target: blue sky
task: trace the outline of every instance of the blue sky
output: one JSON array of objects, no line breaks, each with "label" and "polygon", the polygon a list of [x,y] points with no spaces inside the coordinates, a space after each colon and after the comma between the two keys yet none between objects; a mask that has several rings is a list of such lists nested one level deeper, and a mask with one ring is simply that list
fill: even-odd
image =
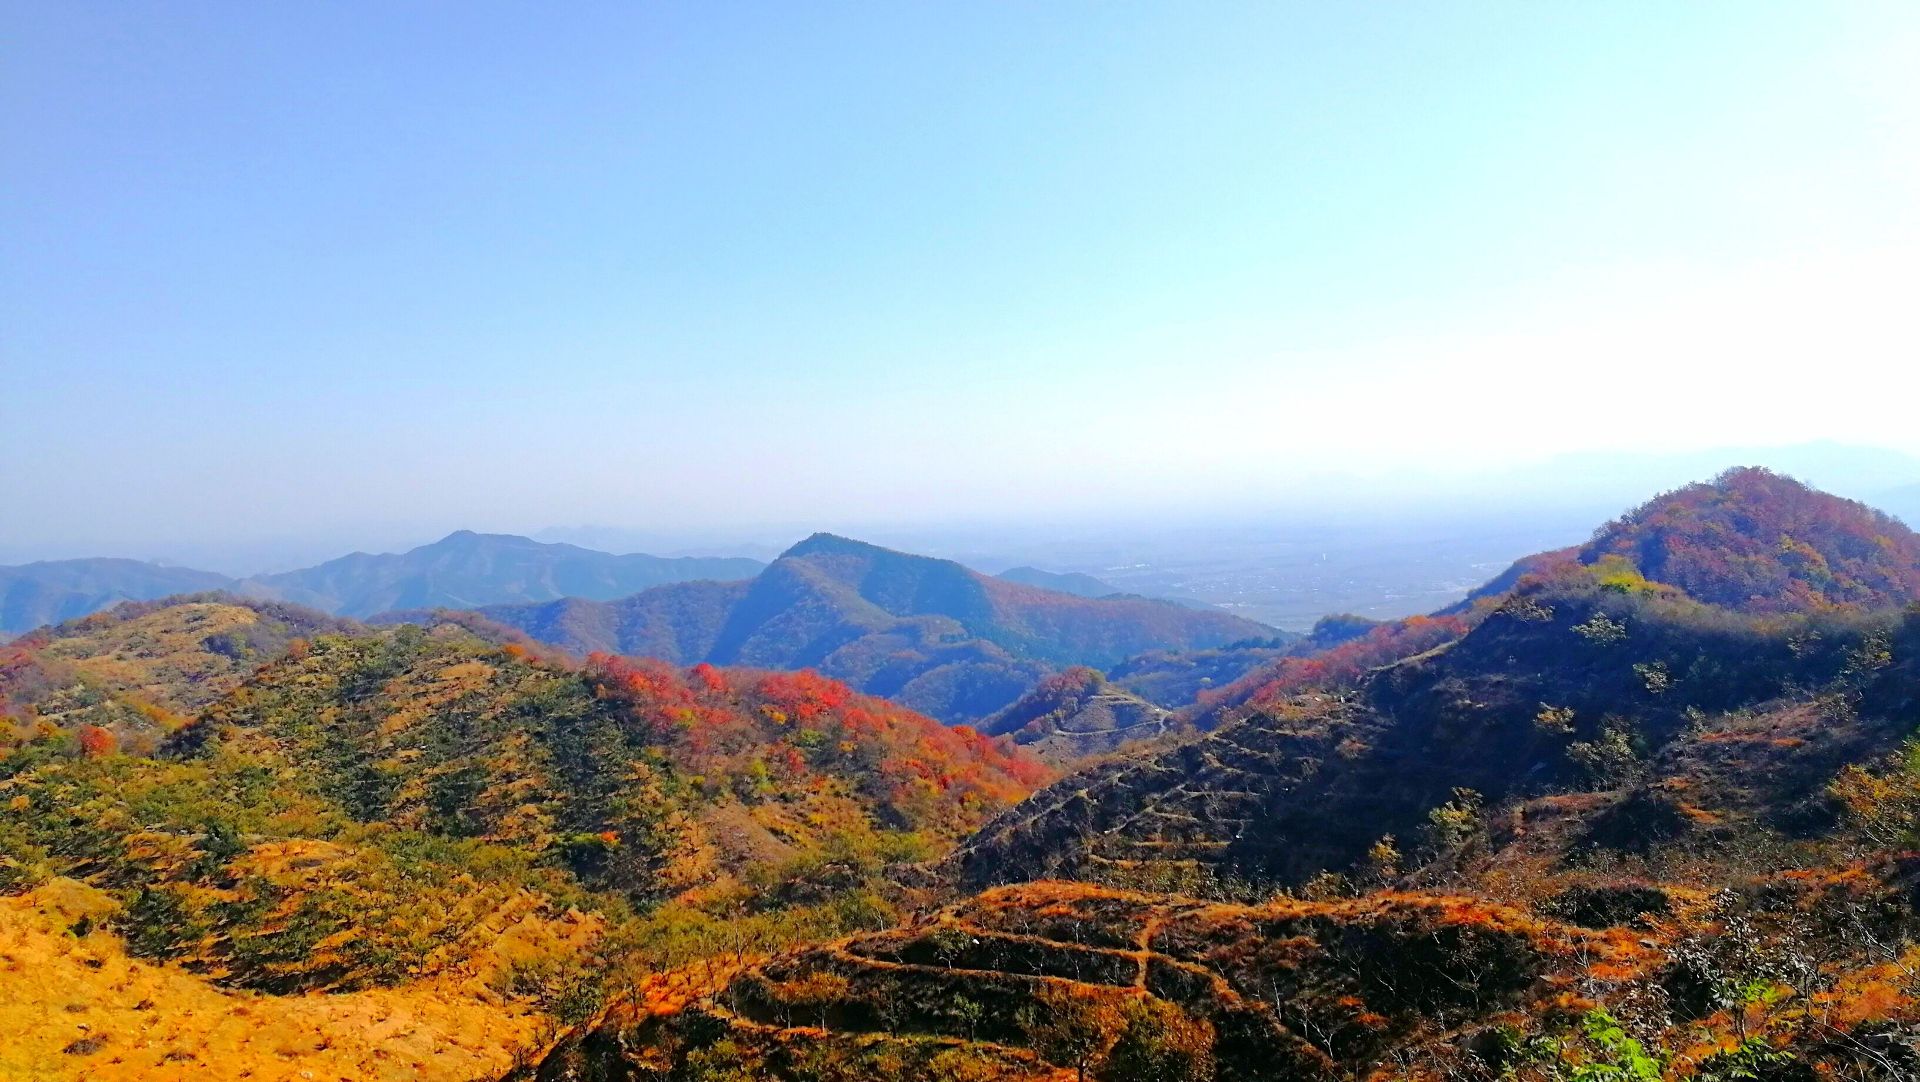
[{"label": "blue sky", "polygon": [[1230,505],[1407,473],[1464,475],[1575,450],[1692,448],[1836,438],[1920,451],[1912,415],[1920,358],[1909,284],[1920,276],[1920,5],[1890,4],[163,4],[13,4],[0,43],[0,365],[0,495],[13,548],[79,546],[141,553],[196,538],[319,533],[376,537],[591,521],[650,528]]}]

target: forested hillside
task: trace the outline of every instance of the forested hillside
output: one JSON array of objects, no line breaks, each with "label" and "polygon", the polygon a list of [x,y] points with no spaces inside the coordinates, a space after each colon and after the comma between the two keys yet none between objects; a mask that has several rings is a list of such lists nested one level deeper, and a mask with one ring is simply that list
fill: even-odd
[{"label": "forested hillside", "polygon": [[1834,607],[1865,609],[1920,600],[1920,537],[1896,519],[1866,506],[1808,488],[1792,479],[1756,467],[1729,471],[1710,483],[1693,485],[1656,499],[1602,529],[1579,553],[1581,563],[1595,564],[1610,556],[1625,558],[1649,579],[1677,586],[1698,600],[1748,611],[1789,612]]}]

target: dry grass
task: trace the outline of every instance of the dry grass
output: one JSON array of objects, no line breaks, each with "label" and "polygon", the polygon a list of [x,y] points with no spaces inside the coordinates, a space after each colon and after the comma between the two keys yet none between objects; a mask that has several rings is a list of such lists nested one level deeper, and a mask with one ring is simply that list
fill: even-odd
[{"label": "dry grass", "polygon": [[75,923],[112,911],[107,896],[70,880],[55,880],[25,895],[0,899],[0,1067],[0,1080],[116,1082],[120,1080],[244,1079],[250,1082],[351,1082],[494,1078],[513,1066],[515,1050],[541,1044],[548,1020],[499,1000],[477,979],[442,979],[399,988],[338,995],[268,996],[226,991],[178,968],[130,960],[117,937],[101,930],[75,936]]}]

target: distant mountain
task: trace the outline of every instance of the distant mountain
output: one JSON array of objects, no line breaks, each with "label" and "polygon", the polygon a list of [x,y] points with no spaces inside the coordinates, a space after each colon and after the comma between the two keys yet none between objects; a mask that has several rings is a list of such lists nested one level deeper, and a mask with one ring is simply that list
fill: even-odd
[{"label": "distant mountain", "polygon": [[483,615],[565,649],[659,657],[682,664],[700,662],[770,669],[811,668],[950,722],[977,720],[1007,706],[1050,670],[1073,665],[1107,666],[1151,649],[1209,647],[1274,633],[1269,628],[1220,612],[1198,612],[1170,602],[1128,597],[1084,598],[980,574],[950,561],[907,554],[827,534],[816,534],[788,550],[748,584],[691,583],[661,587],[609,604],[571,599],[543,604],[486,607]]},{"label": "distant mountain", "polygon": [[1920,523],[1920,485],[1910,485],[1877,493],[1872,501],[1873,505],[1897,517],[1910,526]]},{"label": "distant mountain", "polygon": [[0,568],[0,634],[13,634],[82,617],[124,601],[148,600],[170,595],[220,589],[232,583],[229,577],[220,574],[127,559],[100,558],[47,561]]},{"label": "distant mountain", "polygon": [[[1051,572],[1028,566],[1021,566],[1001,572],[997,577],[1008,581],[1088,598],[1129,597],[1148,596],[1128,592],[1087,574],[1075,572]],[[1218,606],[1194,599],[1177,597],[1152,597],[1199,611],[1221,611]]]},{"label": "distant mountain", "polygon": [[464,530],[402,554],[352,554],[311,568],[250,579],[241,588],[252,595],[283,599],[331,613],[359,617],[400,609],[469,608],[498,604],[547,601],[565,597],[609,600],[662,584],[705,579],[742,579],[756,574],[764,565],[746,558],[664,558],[641,554],[615,555],[563,544],[547,544],[512,535],[480,534]]},{"label": "distant mountain", "polygon": [[464,530],[398,555],[356,553],[309,568],[239,580],[216,573],[124,559],[85,559],[41,562],[0,568],[0,637],[82,617],[120,603],[222,589],[255,599],[287,601],[334,615],[362,617],[395,610],[469,609],[487,605],[548,601],[570,596],[598,600],[622,597],[659,585],[700,580],[742,580],[756,575],[765,565],[749,558],[616,555],[564,544],[548,544],[513,535],[480,534]]},{"label": "distant mountain", "polygon": [[1020,566],[1001,572],[997,577],[1014,582],[1084,597],[1094,598],[1123,593],[1119,589],[1093,576],[1075,572],[1060,573],[1047,571],[1029,566]]}]

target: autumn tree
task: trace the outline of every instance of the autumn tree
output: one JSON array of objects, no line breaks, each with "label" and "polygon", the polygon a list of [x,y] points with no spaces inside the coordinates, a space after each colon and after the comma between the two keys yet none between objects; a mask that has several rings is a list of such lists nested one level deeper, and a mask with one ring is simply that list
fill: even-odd
[{"label": "autumn tree", "polygon": [[1129,1021],[1113,994],[1081,986],[1047,983],[1040,988],[1031,1005],[1022,1013],[1021,1026],[1030,1045],[1049,1061],[1074,1068],[1081,1082],[1085,1082],[1090,1070],[1101,1063]]},{"label": "autumn tree", "polygon": [[1206,1082],[1214,1077],[1214,1030],[1211,1024],[1190,1017],[1176,1005],[1155,998],[1127,1001],[1121,1012],[1126,1024],[1109,1054],[1099,1077],[1116,1082],[1151,1079],[1157,1082]]}]

